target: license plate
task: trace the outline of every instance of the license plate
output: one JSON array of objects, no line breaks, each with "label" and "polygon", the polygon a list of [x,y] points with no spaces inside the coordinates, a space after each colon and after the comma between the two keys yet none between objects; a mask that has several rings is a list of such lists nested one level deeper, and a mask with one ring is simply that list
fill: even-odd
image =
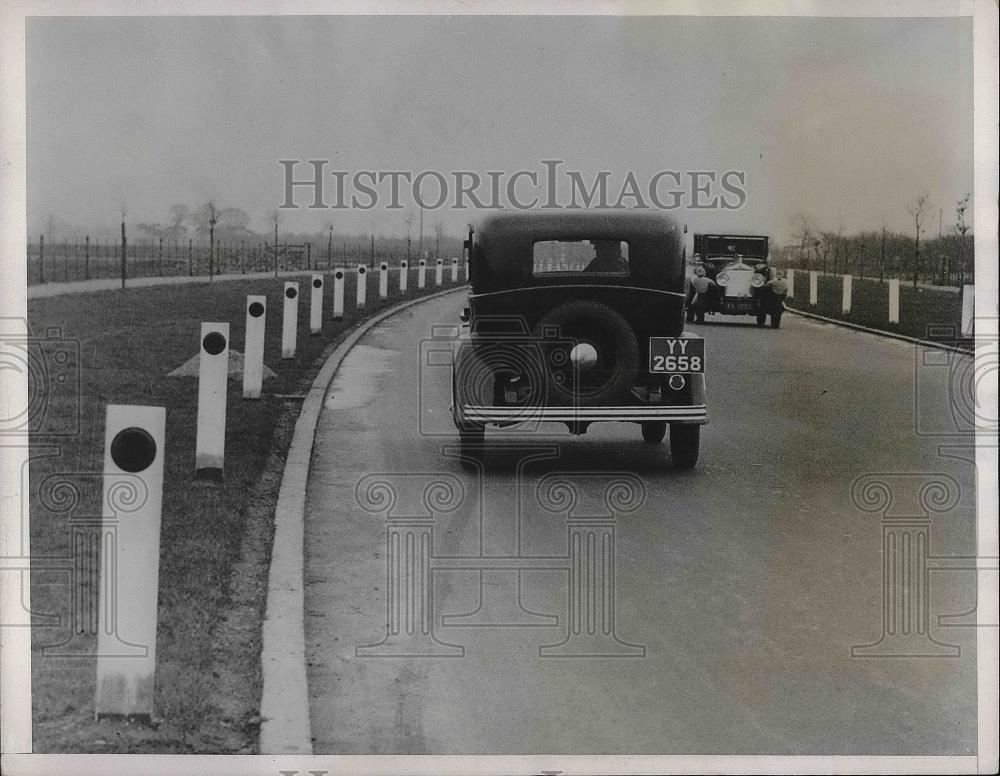
[{"label": "license plate", "polygon": [[704,372],[705,355],[705,344],[703,339],[662,337],[650,337],[649,344],[649,373],[699,373]]}]

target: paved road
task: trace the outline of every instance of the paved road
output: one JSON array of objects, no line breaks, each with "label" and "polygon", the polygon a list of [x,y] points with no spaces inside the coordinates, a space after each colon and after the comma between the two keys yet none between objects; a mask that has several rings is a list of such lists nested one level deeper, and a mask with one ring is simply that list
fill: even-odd
[{"label": "paved road", "polygon": [[[642,444],[636,425],[605,424],[578,438],[553,425],[520,437],[488,432],[487,439],[506,446],[489,454],[486,474],[465,473],[445,449],[455,441],[448,419],[448,370],[435,342],[421,344],[436,324],[452,324],[463,302],[457,295],[415,307],[375,328],[345,360],[320,421],[312,463],[306,519],[306,630],[313,733],[316,753],[654,753],[863,754],[974,753],[976,742],[975,648],[971,628],[940,626],[938,617],[974,609],[974,578],[967,570],[928,573],[929,635],[906,623],[909,636],[883,639],[877,654],[938,653],[953,644],[961,653],[951,657],[852,657],[851,646],[878,642],[882,631],[882,514],[861,511],[851,500],[851,485],[860,475],[888,472],[894,514],[916,514],[916,492],[934,473],[957,493],[958,505],[924,523],[909,521],[901,531],[915,541],[928,532],[934,557],[974,554],[973,470],[969,437],[917,435],[914,429],[948,432],[947,365],[917,364],[914,347],[787,315],[780,332],[727,322],[696,327],[707,339],[711,424],[704,429],[702,461],[694,472],[671,471],[666,449]],[[401,634],[386,637],[390,616]],[[420,595],[428,577],[432,596]]]}]

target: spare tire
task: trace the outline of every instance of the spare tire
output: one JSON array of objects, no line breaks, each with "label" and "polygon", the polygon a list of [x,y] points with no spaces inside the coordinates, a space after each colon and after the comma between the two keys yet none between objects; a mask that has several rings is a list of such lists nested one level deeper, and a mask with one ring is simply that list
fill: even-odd
[{"label": "spare tire", "polygon": [[[591,406],[614,404],[625,399],[634,384],[639,362],[639,348],[636,336],[628,322],[617,312],[607,305],[592,300],[576,300],[555,307],[540,320],[532,333],[542,350],[542,381],[548,403],[558,405]],[[577,345],[586,347],[591,359],[573,362],[572,353]]]}]

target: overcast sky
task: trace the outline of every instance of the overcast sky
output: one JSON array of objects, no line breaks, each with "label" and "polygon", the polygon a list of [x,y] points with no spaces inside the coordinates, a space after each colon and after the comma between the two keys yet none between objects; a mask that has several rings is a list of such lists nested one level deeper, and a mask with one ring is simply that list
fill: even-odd
[{"label": "overcast sky", "polygon": [[[934,234],[940,206],[948,228],[956,200],[972,188],[972,19],[901,19],[521,17],[361,17],[31,19],[27,27],[28,230],[38,234],[49,214],[82,228],[115,224],[124,205],[131,221],[165,222],[170,204],[207,202],[246,209],[261,231],[284,194],[280,159],[329,159],[333,170],[543,171],[541,159],[560,159],[589,178],[598,169],[610,170],[612,199],[630,169],[642,183],[659,170],[744,170],[747,203],[738,211],[677,212],[695,230],[753,231],[786,237],[789,215],[804,210],[823,228],[910,228],[905,204],[926,189],[932,201]],[[331,218],[339,231],[405,234],[404,214],[381,209],[284,212],[284,226],[297,231],[322,230]],[[455,235],[475,213],[441,210],[425,214],[425,230],[439,220]]]}]

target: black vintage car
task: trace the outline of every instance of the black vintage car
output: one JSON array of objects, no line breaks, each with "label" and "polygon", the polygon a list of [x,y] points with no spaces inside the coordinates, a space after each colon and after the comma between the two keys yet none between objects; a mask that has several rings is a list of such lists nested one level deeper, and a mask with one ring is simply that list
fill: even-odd
[{"label": "black vintage car", "polygon": [[469,234],[471,294],[453,350],[453,419],[460,433],[464,461],[471,466],[484,448],[484,427],[557,421],[565,424],[573,434],[583,434],[594,421],[621,421],[640,424],[644,441],[658,445],[669,427],[671,459],[676,468],[689,468],[697,464],[701,424],[707,423],[704,340],[685,331],[685,270],[682,230],[672,218],[658,213],[627,211],[583,211],[571,213],[523,213],[494,215]]},{"label": "black vintage car", "polygon": [[694,234],[695,267],[703,267],[707,278],[713,282],[706,294],[696,300],[693,290],[689,291],[690,304],[688,319],[703,322],[705,313],[754,316],[758,325],[764,326],[769,315],[772,328],[779,328],[784,307],[785,287],[771,262],[768,237],[760,235]]}]

